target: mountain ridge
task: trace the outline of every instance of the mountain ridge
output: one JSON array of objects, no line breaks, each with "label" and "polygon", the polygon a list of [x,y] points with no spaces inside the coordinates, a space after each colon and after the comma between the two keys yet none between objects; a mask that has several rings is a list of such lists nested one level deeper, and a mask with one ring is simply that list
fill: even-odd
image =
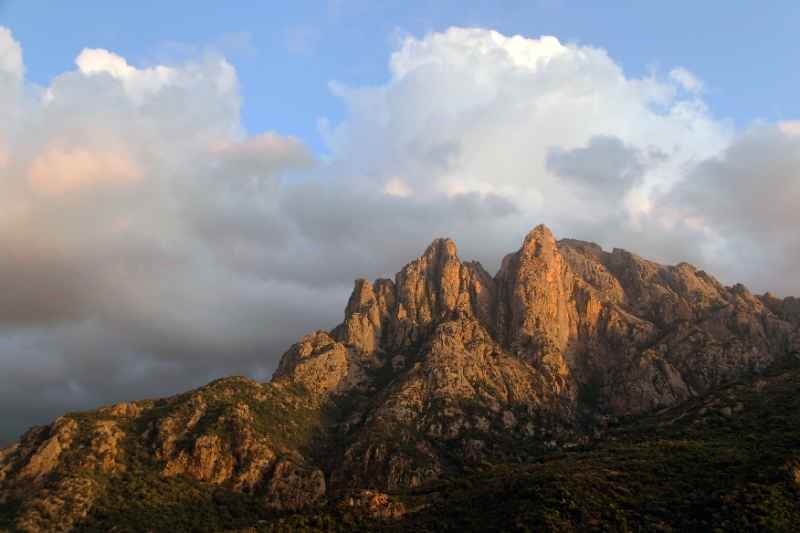
[{"label": "mountain ridge", "polygon": [[287,510],[317,505],[351,490],[392,490],[423,485],[469,464],[518,462],[584,442],[597,433],[604,415],[676,406],[716,386],[767,367],[778,358],[800,349],[800,309],[795,298],[754,297],[742,284],[728,287],[688,264],[662,266],[618,248],[606,253],[596,244],[568,239],[557,241],[543,224],[528,233],[519,251],[507,254],[494,278],[478,262],[460,262],[451,239],[435,239],[421,257],[403,267],[394,279],[356,280],[339,327],[309,334],[285,352],[270,383],[261,385],[241,377],[224,378],[187,393],[160,400],[146,400],[61,417],[50,426],[32,429],[16,444],[0,452],[0,503],[19,505],[14,520],[19,531],[67,530],[86,516],[116,478],[127,475],[190,480],[254,497],[271,508]]}]

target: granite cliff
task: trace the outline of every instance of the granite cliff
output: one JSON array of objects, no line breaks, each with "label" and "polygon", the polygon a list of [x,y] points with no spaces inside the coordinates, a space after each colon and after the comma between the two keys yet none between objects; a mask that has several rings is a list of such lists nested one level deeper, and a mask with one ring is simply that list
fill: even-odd
[{"label": "granite cliff", "polygon": [[728,287],[684,262],[673,267],[653,263],[624,250],[604,251],[595,244],[568,239],[557,241],[545,226],[530,231],[519,250],[506,256],[494,278],[477,262],[461,262],[450,239],[435,239],[422,256],[401,269],[394,279],[357,280],[339,327],[309,334],[285,352],[270,383],[259,384],[240,377],[225,378],[181,395],[66,415],[49,426],[31,428],[16,445],[0,450],[0,504],[13,509],[12,529],[20,531],[67,531],[77,526],[102,500],[126,483],[142,483],[141,479],[176,480],[252,496],[274,509],[294,510],[348,494],[353,505],[367,505],[378,516],[398,516],[407,510],[379,492],[423,485],[466,465],[519,462],[553,451],[578,446],[599,432],[606,416],[676,406],[717,386],[762,369],[800,347],[800,307],[795,299],[753,295],[742,285]]}]

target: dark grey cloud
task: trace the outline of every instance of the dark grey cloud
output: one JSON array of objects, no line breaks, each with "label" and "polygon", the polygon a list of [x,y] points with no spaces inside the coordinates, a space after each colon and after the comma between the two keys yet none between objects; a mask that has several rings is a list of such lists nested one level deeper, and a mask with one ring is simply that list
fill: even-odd
[{"label": "dark grey cloud", "polygon": [[630,144],[626,144],[618,137],[603,135],[591,136],[585,147],[580,147],[567,151],[559,147],[553,147],[548,151],[545,164],[546,169],[574,187],[578,195],[584,198],[602,201],[619,200],[634,186],[641,184],[648,171],[667,160],[668,156],[658,148],[652,148],[646,151]]},{"label": "dark grey cloud", "polygon": [[736,265],[735,271],[756,290],[785,295],[800,295],[800,270],[796,269],[800,261],[800,134],[797,123],[787,123],[781,126],[759,125],[740,133],[719,156],[696,163],[675,187],[660,199],[659,210],[678,213],[686,220],[708,229],[718,241],[713,249],[714,262],[724,265]]},{"label": "dark grey cloud", "polygon": [[[0,334],[0,403],[9,414],[1,428],[7,438],[13,438],[32,423],[44,423],[68,410],[89,408],[140,397],[168,395],[197,386],[222,375],[239,374],[267,381],[282,352],[304,335],[318,329],[331,329],[340,319],[355,277],[392,277],[401,266],[419,256],[434,237],[445,235],[464,243],[478,235],[486,235],[497,221],[520,216],[513,203],[495,195],[466,194],[426,201],[392,197],[376,191],[362,192],[325,188],[314,181],[283,187],[268,217],[250,219],[243,236],[269,230],[273,218],[281,220],[289,236],[280,244],[268,239],[246,239],[236,232],[228,219],[241,220],[238,210],[215,207],[217,215],[206,220],[224,226],[230,239],[211,238],[192,224],[190,238],[183,234],[173,243],[188,247],[180,258],[154,256],[152,265],[146,264],[147,254],[128,244],[122,247],[126,254],[105,262],[73,260],[82,279],[94,279],[93,291],[71,283],[75,294],[62,296],[66,309],[53,312],[47,300],[52,279],[63,283],[64,267],[56,264],[51,272],[30,271],[31,283],[44,283],[42,300],[25,300],[33,313],[20,317],[13,304],[3,309],[10,316]],[[493,253],[499,263],[504,248]],[[463,259],[476,258],[462,252]]]},{"label": "dark grey cloud", "polygon": [[800,135],[787,134],[777,126],[764,125],[754,127],[738,135],[727,149],[718,156],[698,163],[664,200],[680,209],[688,216],[698,217],[709,222],[723,235],[743,235],[759,239],[781,234],[787,229],[800,227]]}]

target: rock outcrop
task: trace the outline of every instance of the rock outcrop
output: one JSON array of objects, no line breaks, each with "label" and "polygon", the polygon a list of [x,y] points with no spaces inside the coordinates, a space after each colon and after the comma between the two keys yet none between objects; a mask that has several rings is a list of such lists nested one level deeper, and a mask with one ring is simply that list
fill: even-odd
[{"label": "rock outcrop", "polygon": [[47,437],[41,442],[37,442],[42,435],[41,428],[35,428],[24,436],[21,443],[6,451],[5,455],[18,460],[25,459],[25,463],[19,471],[15,478],[16,484],[30,490],[40,487],[50,473],[60,465],[62,452],[69,449],[72,443],[74,435],[78,429],[78,424],[72,419],[65,417],[61,417],[54,422],[47,433]]},{"label": "rock outcrop", "polygon": [[773,304],[783,315],[773,312],[770,297],[756,298],[742,284],[727,288],[711,276],[685,263],[673,267],[652,263],[624,250],[615,249],[609,254],[595,245],[565,239],[558,245],[575,271],[584,274],[594,287],[609,287],[607,294],[625,309],[641,321],[635,341],[625,347],[629,357],[608,368],[600,399],[604,407],[614,409],[642,409],[676,403],[743,374],[763,369],[776,358],[798,348],[798,324],[790,321],[792,299],[787,299],[785,307]]},{"label": "rock outcrop", "polygon": [[57,516],[67,526],[82,518],[119,476],[160,475],[249,494],[274,507],[289,510],[319,504],[337,495],[352,494],[349,505],[366,509],[372,517],[397,517],[408,510],[379,491],[421,485],[469,464],[518,461],[579,443],[594,433],[604,415],[676,405],[724,382],[761,369],[800,347],[800,304],[793,298],[755,297],[744,286],[725,287],[709,275],[684,263],[674,266],[656,264],[623,250],[604,251],[596,244],[567,239],[558,241],[541,225],[528,234],[519,250],[506,256],[494,278],[477,262],[461,262],[450,239],[436,239],[420,258],[406,265],[393,279],[357,280],[339,327],[309,334],[285,352],[270,383],[261,385],[240,377],[226,378],[173,398],[136,402],[62,417],[46,428],[33,427],[18,443],[0,451],[0,502],[19,502],[19,530],[47,531],[45,516]]},{"label": "rock outcrop", "polygon": [[[350,507],[360,507],[366,510],[372,518],[400,518],[408,511],[404,503],[397,501],[393,501],[389,495],[383,493],[364,490],[348,498],[347,502]],[[796,475],[800,478],[800,472]]]},{"label": "rock outcrop", "polygon": [[313,505],[318,503],[324,498],[326,491],[325,479],[322,471],[318,469],[304,472],[290,461],[281,461],[275,468],[267,487],[271,502],[276,508],[294,510],[308,504]]}]

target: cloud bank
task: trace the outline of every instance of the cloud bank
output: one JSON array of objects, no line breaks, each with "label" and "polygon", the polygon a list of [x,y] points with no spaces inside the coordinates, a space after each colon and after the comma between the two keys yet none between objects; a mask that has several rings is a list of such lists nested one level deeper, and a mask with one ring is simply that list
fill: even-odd
[{"label": "cloud bank", "polygon": [[44,423],[68,410],[178,392],[232,372],[267,381],[282,352],[306,333],[338,323],[354,277],[391,276],[437,236],[453,237],[463,259],[479,259],[492,271],[534,225],[544,221],[559,235],[627,248],[664,262],[690,261],[731,283],[741,280],[759,292],[800,295],[800,277],[794,267],[800,257],[800,123],[758,124],[740,133],[713,117],[702,100],[703,82],[684,69],[632,79],[602,49],[561,43],[556,38],[507,37],[491,30],[458,28],[401,41],[389,61],[390,77],[382,87],[329,84],[347,107],[347,120],[337,125],[319,119],[329,153],[316,157],[290,132],[245,132],[238,114],[242,105],[235,69],[213,48],[169,64],[138,68],[110,51],[84,49],[76,59],[76,70],[57,75],[46,89],[26,84],[22,48],[7,29],[0,28],[0,416],[0,438],[14,438],[32,423]]}]

